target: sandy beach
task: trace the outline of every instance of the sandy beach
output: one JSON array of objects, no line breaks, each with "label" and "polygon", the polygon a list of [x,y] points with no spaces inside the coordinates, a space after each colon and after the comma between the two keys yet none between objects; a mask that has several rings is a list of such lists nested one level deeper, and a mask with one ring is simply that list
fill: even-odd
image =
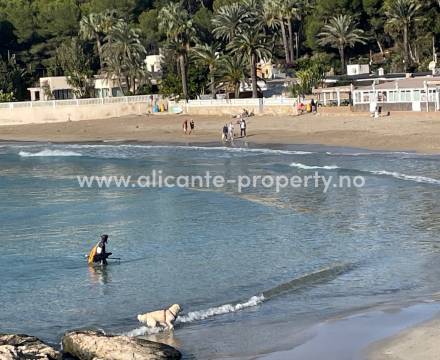
[{"label": "sandy beach", "polygon": [[371,351],[368,357],[369,360],[438,360],[440,357],[440,317],[412,328],[406,330],[395,336],[384,340],[372,346]]},{"label": "sandy beach", "polygon": [[[365,114],[352,113],[348,112],[295,116],[256,116],[248,119],[248,142],[258,144],[315,144],[344,147],[365,148],[374,150],[409,151],[428,153],[440,153],[440,116],[432,113],[402,113],[374,120]],[[71,122],[6,126],[0,126],[0,140],[69,142],[115,140],[186,143],[219,142],[222,126],[233,119],[222,116],[156,115],[127,117]],[[194,134],[184,136],[182,129],[182,121],[193,118],[197,127]],[[238,124],[234,132],[239,133]]]}]

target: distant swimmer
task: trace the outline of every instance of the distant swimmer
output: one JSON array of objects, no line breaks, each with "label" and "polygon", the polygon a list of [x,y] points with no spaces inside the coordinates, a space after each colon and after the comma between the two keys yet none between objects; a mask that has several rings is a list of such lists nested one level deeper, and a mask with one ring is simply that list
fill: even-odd
[{"label": "distant swimmer", "polygon": [[106,250],[106,245],[108,241],[108,235],[103,234],[105,235],[101,235],[101,239],[97,245],[90,251],[88,258],[88,263],[91,264],[95,263],[99,263],[102,265],[107,265],[107,258],[113,253],[107,253]]}]

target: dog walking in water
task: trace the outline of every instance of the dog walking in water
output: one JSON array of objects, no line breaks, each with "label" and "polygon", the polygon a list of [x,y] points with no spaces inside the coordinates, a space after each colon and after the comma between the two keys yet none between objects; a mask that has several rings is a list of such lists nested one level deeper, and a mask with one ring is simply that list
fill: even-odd
[{"label": "dog walking in water", "polygon": [[178,315],[182,310],[179,304],[173,304],[170,308],[147,313],[143,314],[139,314],[137,317],[139,322],[145,324],[149,327],[153,328],[157,326],[158,324],[162,326],[166,327],[170,330],[174,330],[174,323]]}]

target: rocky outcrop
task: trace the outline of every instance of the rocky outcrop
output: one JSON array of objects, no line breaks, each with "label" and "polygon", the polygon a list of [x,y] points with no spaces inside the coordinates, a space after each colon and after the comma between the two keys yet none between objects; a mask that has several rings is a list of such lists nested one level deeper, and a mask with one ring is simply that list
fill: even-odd
[{"label": "rocky outcrop", "polygon": [[64,352],[81,360],[165,360],[169,359],[172,360],[182,358],[180,352],[172,347],[167,345],[146,340],[124,336],[109,336],[97,331],[73,331],[65,334],[62,341]]},{"label": "rocky outcrop", "polygon": [[0,334],[0,359],[3,360],[55,360],[61,360],[62,357],[61,353],[40,341],[38,338],[26,335],[10,334]]}]

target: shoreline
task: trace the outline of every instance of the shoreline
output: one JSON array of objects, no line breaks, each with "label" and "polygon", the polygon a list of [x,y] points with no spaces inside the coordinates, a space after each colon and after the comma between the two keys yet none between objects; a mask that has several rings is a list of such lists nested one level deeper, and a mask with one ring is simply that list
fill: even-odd
[{"label": "shoreline", "polygon": [[[440,116],[435,114],[418,117],[413,114],[397,114],[390,117],[373,120],[368,115],[334,114],[291,116],[256,116],[248,119],[248,138],[236,138],[236,144],[267,145],[315,145],[364,149],[375,151],[407,151],[430,154],[440,154]],[[179,115],[145,116],[146,115],[115,118],[56,123],[0,126],[0,137],[3,141],[68,143],[99,142],[109,143],[126,142],[150,142],[154,144],[168,143],[177,144],[196,144],[208,143],[221,145],[221,128],[225,123],[229,123],[232,119],[224,116],[199,116]],[[186,119],[194,119],[196,126],[195,133],[191,135],[183,135],[182,122]],[[239,132],[236,124],[235,133]]]},{"label": "shoreline", "polygon": [[[388,306],[380,305],[352,314],[329,319],[318,323],[301,332],[299,336],[306,340],[290,350],[281,350],[259,355],[254,359],[263,360],[306,360],[313,359],[364,360],[431,360],[438,359],[440,344],[436,340],[440,334],[440,302],[421,302],[414,304]],[[248,358],[238,359],[243,360]]]},{"label": "shoreline", "polygon": [[438,314],[431,319],[410,327],[392,336],[372,344],[367,349],[367,360],[412,360],[416,359],[431,360],[438,360],[440,352],[440,343],[438,340],[440,337],[440,314]]}]

